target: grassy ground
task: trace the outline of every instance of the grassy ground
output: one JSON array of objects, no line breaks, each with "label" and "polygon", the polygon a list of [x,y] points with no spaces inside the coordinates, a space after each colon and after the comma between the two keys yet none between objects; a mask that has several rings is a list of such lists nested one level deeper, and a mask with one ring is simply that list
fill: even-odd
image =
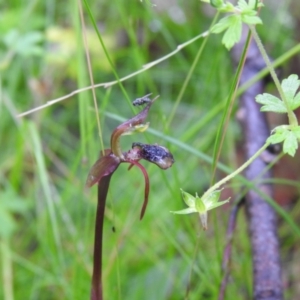
[{"label": "grassy ground", "polygon": [[[186,299],[211,299],[216,299],[222,278],[221,265],[229,207],[222,208],[209,214],[209,231],[203,232],[196,215],[174,216],[169,211],[184,208],[179,189],[201,194],[209,185],[214,141],[234,72],[229,54],[222,46],[220,36],[210,36],[202,52],[203,39],[199,39],[163,62],[136,76],[107,88],[100,87],[95,90],[101,124],[99,133],[91,90],[79,93],[67,99],[21,118],[18,114],[91,84],[84,48],[84,33],[87,39],[94,83],[110,82],[139,70],[146,64],[172,52],[179,45],[208,30],[215,12],[206,5],[196,1],[158,1],[156,7],[145,1],[92,1],[87,2],[91,13],[83,2],[86,29],[82,29],[80,18],[80,5],[75,1],[27,1],[13,0],[8,4],[2,4],[0,31],[1,46],[0,75],[1,84],[0,119],[0,226],[2,286],[0,293],[4,300],[21,299],[89,299],[96,196],[96,188],[85,189],[84,184],[90,167],[98,157],[103,139],[104,148],[108,148],[111,131],[124,120],[133,116],[138,110],[129,102],[148,93],[161,96],[151,110],[149,117],[151,128],[146,133],[123,138],[123,150],[131,148],[131,142],[157,143],[168,146],[177,161],[171,169],[163,171],[145,162],[151,180],[150,201],[144,220],[139,222],[139,213],[142,205],[144,184],[138,169],[134,168],[130,172],[122,165],[113,177],[108,198],[104,231],[104,294],[106,299]],[[251,299],[251,253],[247,233],[245,217],[241,213],[235,238],[231,277],[227,292],[228,299]],[[262,13],[266,26],[261,28],[261,34],[274,57],[278,57],[294,46],[290,23],[280,23],[280,19],[271,18],[274,10],[287,13],[287,4],[280,9],[267,6]],[[235,152],[235,142],[240,139],[240,126],[231,120],[220,160],[229,168],[235,168],[238,164]],[[298,236],[294,233],[287,239],[288,226],[283,222],[280,228],[285,258],[289,261],[288,249],[295,246]],[[106,54],[90,17],[95,19]],[[293,272],[288,267],[286,278],[290,279]],[[296,220],[297,207],[289,219]],[[238,192],[239,184],[236,180],[233,190]],[[296,293],[292,288],[286,292],[292,296]],[[278,30],[270,32],[269,28],[276,25]]]}]

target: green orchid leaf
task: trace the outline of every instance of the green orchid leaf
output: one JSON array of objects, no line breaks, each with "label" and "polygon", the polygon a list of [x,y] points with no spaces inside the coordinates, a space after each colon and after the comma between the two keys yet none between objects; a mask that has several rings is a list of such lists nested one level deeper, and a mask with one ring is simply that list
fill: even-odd
[{"label": "green orchid leaf", "polygon": [[186,192],[181,189],[180,188],[182,195],[182,197],[187,206],[194,208],[195,208],[195,202],[196,198],[190,194]]},{"label": "green orchid leaf", "polygon": [[195,208],[187,208],[182,210],[176,211],[170,211],[171,213],[176,214],[189,214],[197,212]]},{"label": "green orchid leaf", "polygon": [[278,98],[270,94],[266,93],[258,95],[255,98],[257,103],[258,103],[262,104],[261,111],[271,111],[279,113],[286,113],[287,111],[286,107],[285,107],[283,102]]}]

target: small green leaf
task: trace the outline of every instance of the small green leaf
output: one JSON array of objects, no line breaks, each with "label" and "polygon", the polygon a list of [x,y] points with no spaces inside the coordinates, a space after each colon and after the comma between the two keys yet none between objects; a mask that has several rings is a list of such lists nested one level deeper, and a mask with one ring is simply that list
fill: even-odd
[{"label": "small green leaf", "polygon": [[296,96],[296,93],[300,85],[300,80],[298,80],[298,76],[294,74],[292,75],[291,75],[286,79],[283,80],[281,85],[290,109],[294,110],[300,106],[300,94],[299,92]]},{"label": "small green leaf", "polygon": [[297,137],[291,132],[289,132],[283,144],[283,152],[287,154],[288,154],[293,157],[294,156],[296,151],[298,147]]},{"label": "small green leaf", "polygon": [[290,105],[293,103],[293,99],[300,85],[300,80],[298,80],[298,76],[294,74],[292,75],[291,75],[286,79],[283,80],[281,85],[286,98],[286,99]]},{"label": "small green leaf", "polygon": [[222,42],[229,51],[233,46],[235,44],[239,41],[241,36],[242,30],[242,23],[241,16],[239,15],[232,15],[228,17],[230,21],[230,26],[226,31],[223,37]]},{"label": "small green leaf", "polygon": [[210,0],[211,7],[212,6],[216,8],[219,8],[223,6],[224,2],[223,4],[223,0]]},{"label": "small green leaf", "polygon": [[278,98],[270,94],[266,93],[258,95],[255,98],[257,103],[259,103],[263,105],[261,108],[261,111],[271,111],[279,113],[286,113],[287,111],[286,107],[285,107],[283,102]]},{"label": "small green leaf", "polygon": [[266,140],[272,144],[275,144],[283,142],[286,138],[289,133],[289,126],[283,125],[279,126],[278,126],[272,130],[272,135]]},{"label": "small green leaf", "polygon": [[258,24],[262,24],[262,20],[258,17],[257,16],[253,16],[246,14],[242,14],[242,21],[247,24],[251,24],[255,25]]},{"label": "small green leaf", "polygon": [[300,126],[298,126],[292,129],[293,134],[294,133],[298,140],[300,140]]},{"label": "small green leaf", "polygon": [[248,3],[244,0],[239,0],[237,4],[238,8],[242,11],[251,9],[248,5]]},{"label": "small green leaf", "polygon": [[288,78],[283,80],[281,85],[284,92],[287,98],[292,98],[294,97],[296,92],[300,85],[300,80],[298,80],[298,76],[294,74],[293,74],[288,77]]},{"label": "small green leaf", "polygon": [[235,8],[233,4],[229,2],[226,2],[220,9],[219,7],[219,11],[225,13],[231,12],[233,13],[235,12]]},{"label": "small green leaf", "polygon": [[273,144],[277,144],[283,142],[285,140],[285,136],[281,134],[275,134],[271,135],[269,138],[268,136],[267,142]]},{"label": "small green leaf", "polygon": [[298,92],[290,104],[291,105],[291,109],[294,110],[300,106],[300,92]]},{"label": "small green leaf", "polygon": [[255,10],[256,8],[256,3],[259,1],[257,0],[250,0],[248,1],[248,5],[251,9]]},{"label": "small green leaf", "polygon": [[231,24],[230,21],[229,16],[222,18],[219,22],[212,27],[211,32],[217,34],[222,32],[228,28]]}]

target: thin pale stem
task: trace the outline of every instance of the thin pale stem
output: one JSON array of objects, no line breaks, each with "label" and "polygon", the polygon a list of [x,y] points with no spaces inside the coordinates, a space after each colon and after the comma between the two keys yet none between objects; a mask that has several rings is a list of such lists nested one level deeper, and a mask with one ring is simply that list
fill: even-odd
[{"label": "thin pale stem", "polygon": [[216,190],[221,186],[233,178],[240,173],[250,165],[256,158],[260,156],[263,151],[271,144],[267,142],[252,156],[252,157],[236,170],[232,173],[227,176],[215,184],[211,187],[203,194],[203,198],[204,198],[211,193]]},{"label": "thin pale stem", "polygon": [[65,100],[73,96],[85,91],[89,90],[93,88],[97,88],[101,87],[108,88],[114,85],[127,80],[139,74],[144,72],[153,67],[175,55],[183,49],[197,40],[205,37],[209,34],[207,30],[206,32],[200,34],[186,42],[177,46],[175,50],[159,59],[144,65],[141,69],[136,71],[117,80],[109,82],[99,83],[92,86],[88,86],[80,89],[75,90],[68,94],[58,98],[51,100],[47,101],[47,103],[19,114],[16,116],[19,118],[23,117],[32,113],[53,105],[57,103]]}]

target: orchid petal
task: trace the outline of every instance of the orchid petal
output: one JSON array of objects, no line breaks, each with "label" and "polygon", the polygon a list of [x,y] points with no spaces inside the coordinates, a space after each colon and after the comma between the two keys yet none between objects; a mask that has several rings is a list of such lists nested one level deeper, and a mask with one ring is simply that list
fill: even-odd
[{"label": "orchid petal", "polygon": [[147,172],[143,165],[136,161],[130,161],[131,165],[130,164],[130,168],[132,164],[133,165],[136,165],[142,172],[144,176],[145,182],[145,190],[143,206],[142,207],[140,217],[140,219],[141,221],[145,213],[148,202],[149,190],[149,185],[150,185],[148,173]]},{"label": "orchid petal", "polygon": [[117,156],[123,159],[123,155],[120,149],[119,140],[122,135],[126,134],[126,132],[130,131],[130,128],[136,128],[136,126],[143,124],[143,123],[147,117],[149,110],[154,102],[158,97],[158,96],[153,99],[153,100],[149,102],[141,112],[132,118],[119,125],[113,132],[111,136],[111,148],[113,153]]},{"label": "orchid petal", "polygon": [[109,148],[105,150],[106,155],[100,157],[92,167],[88,175],[86,182],[86,187],[90,187],[94,185],[96,183],[100,181],[103,176],[106,176],[111,174],[116,170],[120,163],[120,159],[112,154]]}]

